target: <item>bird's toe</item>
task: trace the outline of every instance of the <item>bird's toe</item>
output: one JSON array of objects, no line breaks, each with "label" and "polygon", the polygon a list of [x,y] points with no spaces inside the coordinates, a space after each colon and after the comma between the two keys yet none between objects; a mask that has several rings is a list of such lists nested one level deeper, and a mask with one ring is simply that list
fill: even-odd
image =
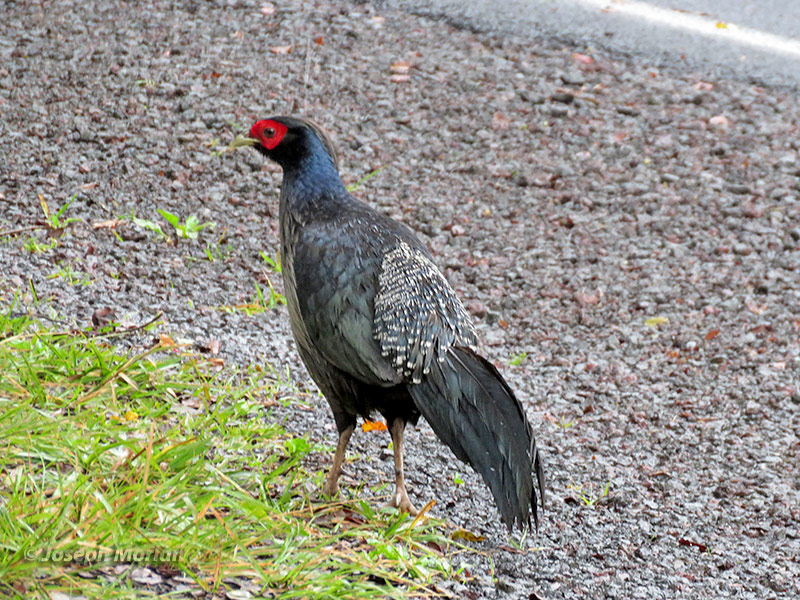
[{"label": "bird's toe", "polygon": [[418,515],[419,511],[414,507],[407,494],[397,494],[389,501],[388,506],[396,508],[400,511],[405,512],[412,516]]},{"label": "bird's toe", "polygon": [[328,498],[332,498],[336,496],[339,492],[339,488],[338,481],[332,481],[328,478],[322,488],[322,494]]}]

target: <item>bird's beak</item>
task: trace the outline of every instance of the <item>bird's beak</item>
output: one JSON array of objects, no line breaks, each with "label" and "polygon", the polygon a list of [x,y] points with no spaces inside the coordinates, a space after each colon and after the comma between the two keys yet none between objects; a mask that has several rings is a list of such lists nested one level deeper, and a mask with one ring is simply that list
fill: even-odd
[{"label": "bird's beak", "polygon": [[253,138],[247,137],[240,134],[236,136],[229,146],[232,151],[241,147],[254,146],[259,144],[259,141]]}]

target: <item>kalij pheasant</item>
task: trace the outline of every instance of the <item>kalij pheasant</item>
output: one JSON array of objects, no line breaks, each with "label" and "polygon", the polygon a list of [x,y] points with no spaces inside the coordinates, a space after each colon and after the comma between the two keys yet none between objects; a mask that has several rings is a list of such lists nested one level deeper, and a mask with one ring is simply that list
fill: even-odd
[{"label": "kalij pheasant", "polygon": [[250,143],[284,169],[279,210],[282,269],[291,325],[301,358],[331,407],[339,434],[334,460],[323,490],[327,495],[336,495],[346,447],[359,415],[366,419],[377,410],[386,419],[393,443],[396,492],[390,504],[413,514],[417,513],[407,494],[403,473],[403,434],[406,423],[416,424],[421,413],[456,456],[481,474],[494,496],[503,522],[510,528],[529,525],[531,514],[538,527],[537,495],[533,479],[535,471],[541,503],[544,496],[543,469],[532,431],[522,406],[494,366],[475,352],[477,338],[468,313],[434,263],[428,251],[408,227],[383,215],[351,196],[338,175],[334,150],[325,133],[308,121],[287,117],[276,117],[256,122],[250,130]]}]

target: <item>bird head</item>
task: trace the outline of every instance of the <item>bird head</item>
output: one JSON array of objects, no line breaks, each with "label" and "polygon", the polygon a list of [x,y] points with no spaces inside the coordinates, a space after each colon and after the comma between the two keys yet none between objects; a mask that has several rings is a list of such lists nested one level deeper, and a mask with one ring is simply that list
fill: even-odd
[{"label": "bird head", "polygon": [[264,155],[284,167],[301,162],[303,158],[320,150],[328,154],[333,162],[334,166],[338,169],[338,159],[333,145],[328,135],[317,125],[309,120],[284,116],[279,116],[258,121],[250,128],[250,137],[238,142],[243,145],[251,145]]}]

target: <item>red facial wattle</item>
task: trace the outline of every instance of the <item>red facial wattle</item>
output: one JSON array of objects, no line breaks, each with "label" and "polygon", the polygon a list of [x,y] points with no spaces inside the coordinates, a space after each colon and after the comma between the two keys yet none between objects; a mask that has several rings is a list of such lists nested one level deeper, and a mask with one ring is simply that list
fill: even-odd
[{"label": "red facial wattle", "polygon": [[287,131],[287,127],[283,124],[276,121],[267,119],[256,122],[251,128],[250,133],[250,137],[257,139],[266,149],[273,150],[283,139]]}]

